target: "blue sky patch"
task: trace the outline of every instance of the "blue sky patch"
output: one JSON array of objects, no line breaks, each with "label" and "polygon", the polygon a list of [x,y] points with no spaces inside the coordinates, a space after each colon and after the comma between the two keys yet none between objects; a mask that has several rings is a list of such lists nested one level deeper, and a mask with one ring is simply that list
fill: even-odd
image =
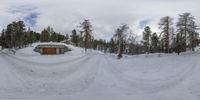
[{"label": "blue sky patch", "polygon": [[25,22],[28,26],[33,27],[36,25],[39,14],[36,10],[36,7],[24,5],[19,5],[21,6],[12,6],[10,12],[14,14],[18,14],[22,15],[20,19],[24,21],[25,21]]},{"label": "blue sky patch", "polygon": [[150,21],[150,19],[146,19],[139,22],[139,28],[142,29],[146,26],[147,26],[147,25]]},{"label": "blue sky patch", "polygon": [[37,22],[37,20],[39,13],[34,12],[29,14],[25,17],[24,16],[24,21],[29,25],[32,27],[34,27]]}]

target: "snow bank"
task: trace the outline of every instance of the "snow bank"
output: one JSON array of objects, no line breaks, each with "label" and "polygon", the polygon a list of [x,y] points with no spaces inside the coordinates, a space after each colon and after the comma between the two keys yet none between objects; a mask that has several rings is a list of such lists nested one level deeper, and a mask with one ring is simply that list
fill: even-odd
[{"label": "snow bank", "polygon": [[199,84],[200,82],[199,75],[200,72],[199,53],[192,53],[182,54],[179,56],[176,54],[159,54],[139,55],[131,56],[125,55],[123,59],[120,60],[116,59],[116,55],[104,54],[101,52],[90,50],[90,52],[85,53],[83,49],[67,45],[73,51],[67,52],[63,55],[40,55],[32,50],[38,44],[34,44],[33,46],[18,50],[15,55],[6,51],[0,54],[0,100],[8,100],[12,99],[19,100],[25,99],[26,100],[134,100],[132,99],[141,100],[198,100],[200,97],[200,88]]}]

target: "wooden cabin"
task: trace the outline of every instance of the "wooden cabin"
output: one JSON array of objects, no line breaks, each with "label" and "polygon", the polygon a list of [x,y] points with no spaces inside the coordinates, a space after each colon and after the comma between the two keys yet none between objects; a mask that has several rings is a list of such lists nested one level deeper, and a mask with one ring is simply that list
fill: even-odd
[{"label": "wooden cabin", "polygon": [[38,44],[35,48],[34,51],[38,52],[42,55],[54,55],[63,54],[68,51],[70,51],[70,50],[65,44],[61,43],[40,43],[42,44]]}]

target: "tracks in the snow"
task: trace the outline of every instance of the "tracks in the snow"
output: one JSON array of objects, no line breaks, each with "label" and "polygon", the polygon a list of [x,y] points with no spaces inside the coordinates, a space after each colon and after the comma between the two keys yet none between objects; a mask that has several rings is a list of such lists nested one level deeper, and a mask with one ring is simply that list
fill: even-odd
[{"label": "tracks in the snow", "polygon": [[152,93],[165,90],[171,88],[180,84],[189,77],[192,76],[193,72],[198,65],[195,63],[191,65],[186,65],[182,71],[182,72],[176,74],[176,76],[170,77],[164,77],[160,79],[155,80],[153,79],[140,79],[137,77],[131,76],[126,74],[121,70],[119,69],[124,66],[123,65],[119,66],[121,65],[113,64],[111,60],[111,59],[106,56],[103,57],[107,60],[104,61],[107,63],[108,67],[105,69],[107,70],[111,73],[117,78],[121,81],[125,83],[129,87],[133,87],[131,88],[136,89],[147,92]]},{"label": "tracks in the snow", "polygon": [[[108,79],[114,78],[120,87],[132,90],[131,89],[143,92],[153,93],[169,89],[176,86],[180,84],[189,77],[190,77],[198,65],[195,63],[191,63],[190,66],[186,65],[180,68],[181,71],[171,77],[166,76],[160,77],[156,79],[143,79],[139,77],[132,75],[126,74],[126,71],[122,70],[124,64],[118,63],[119,64],[114,63],[116,60],[108,57],[107,55],[96,54],[91,54],[87,55],[77,56],[67,59],[66,60],[62,58],[62,61],[45,63],[34,61],[29,60],[24,58],[29,58],[27,57],[18,57],[11,55],[5,54],[1,54],[5,61],[11,65],[10,70],[21,82],[23,85],[20,87],[10,86],[14,89],[22,89],[20,95],[29,95],[31,96],[24,99],[30,99],[31,97],[52,95],[69,94],[73,94],[77,92],[80,92],[89,88],[93,84],[96,86],[95,82],[99,77],[110,83],[113,81]],[[11,94],[10,98],[21,97],[14,94],[12,89],[4,93],[9,93]],[[100,77],[99,72],[103,70],[105,72],[100,74],[104,77]],[[111,74],[111,78],[104,78]],[[134,75],[134,70],[133,73]],[[1,99],[1,94],[0,97]]]},{"label": "tracks in the snow", "polygon": [[[55,66],[63,64],[65,64],[77,61],[78,60],[82,59],[88,56],[86,55],[84,55],[78,56],[72,59],[66,59],[68,58],[64,59],[63,57],[61,61],[59,61],[57,60],[61,58],[55,59],[56,60],[58,61],[56,62],[52,61],[54,62],[48,62],[44,61],[48,58],[44,59],[46,58],[40,59],[43,61],[38,61],[40,62],[30,60],[29,57],[25,57],[25,58],[18,57],[14,55],[3,53],[2,56],[13,59],[13,60],[17,60],[17,61],[31,64],[43,66]],[[45,56],[47,57],[51,57],[51,56]],[[52,57],[56,57],[57,56],[53,56]]]},{"label": "tracks in the snow", "polygon": [[[39,66],[38,67],[38,63],[34,62],[35,63],[32,62],[16,58],[17,57],[13,58],[12,56],[5,54],[2,55],[6,62],[10,64],[11,66],[9,69],[11,70],[13,75],[17,75],[13,77],[17,77],[20,80],[23,87],[19,87],[11,86],[9,87],[13,87],[13,90],[11,88],[11,91],[7,91],[7,93],[10,92],[15,98],[14,94],[16,94],[11,92],[17,89],[21,89],[22,95],[31,95],[30,97],[34,95],[36,96],[41,95],[53,95],[66,94],[70,94],[84,90],[90,87],[90,85],[94,83],[95,80],[98,73],[99,63],[99,59],[95,57],[96,56],[92,54],[86,55],[80,58],[72,58],[77,61],[75,61],[71,62],[67,61],[60,66],[58,64],[58,66],[50,64],[49,65],[55,67],[47,67],[48,65],[47,64],[43,64]],[[36,63],[37,67],[33,67],[35,66]]]}]

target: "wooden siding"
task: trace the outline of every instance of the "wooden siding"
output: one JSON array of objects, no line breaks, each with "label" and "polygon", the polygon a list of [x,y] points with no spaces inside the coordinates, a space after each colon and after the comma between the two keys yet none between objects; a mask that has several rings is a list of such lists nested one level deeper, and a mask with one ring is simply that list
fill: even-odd
[{"label": "wooden siding", "polygon": [[56,54],[57,54],[57,52],[56,48],[43,48],[43,52],[42,53],[47,55]]}]

